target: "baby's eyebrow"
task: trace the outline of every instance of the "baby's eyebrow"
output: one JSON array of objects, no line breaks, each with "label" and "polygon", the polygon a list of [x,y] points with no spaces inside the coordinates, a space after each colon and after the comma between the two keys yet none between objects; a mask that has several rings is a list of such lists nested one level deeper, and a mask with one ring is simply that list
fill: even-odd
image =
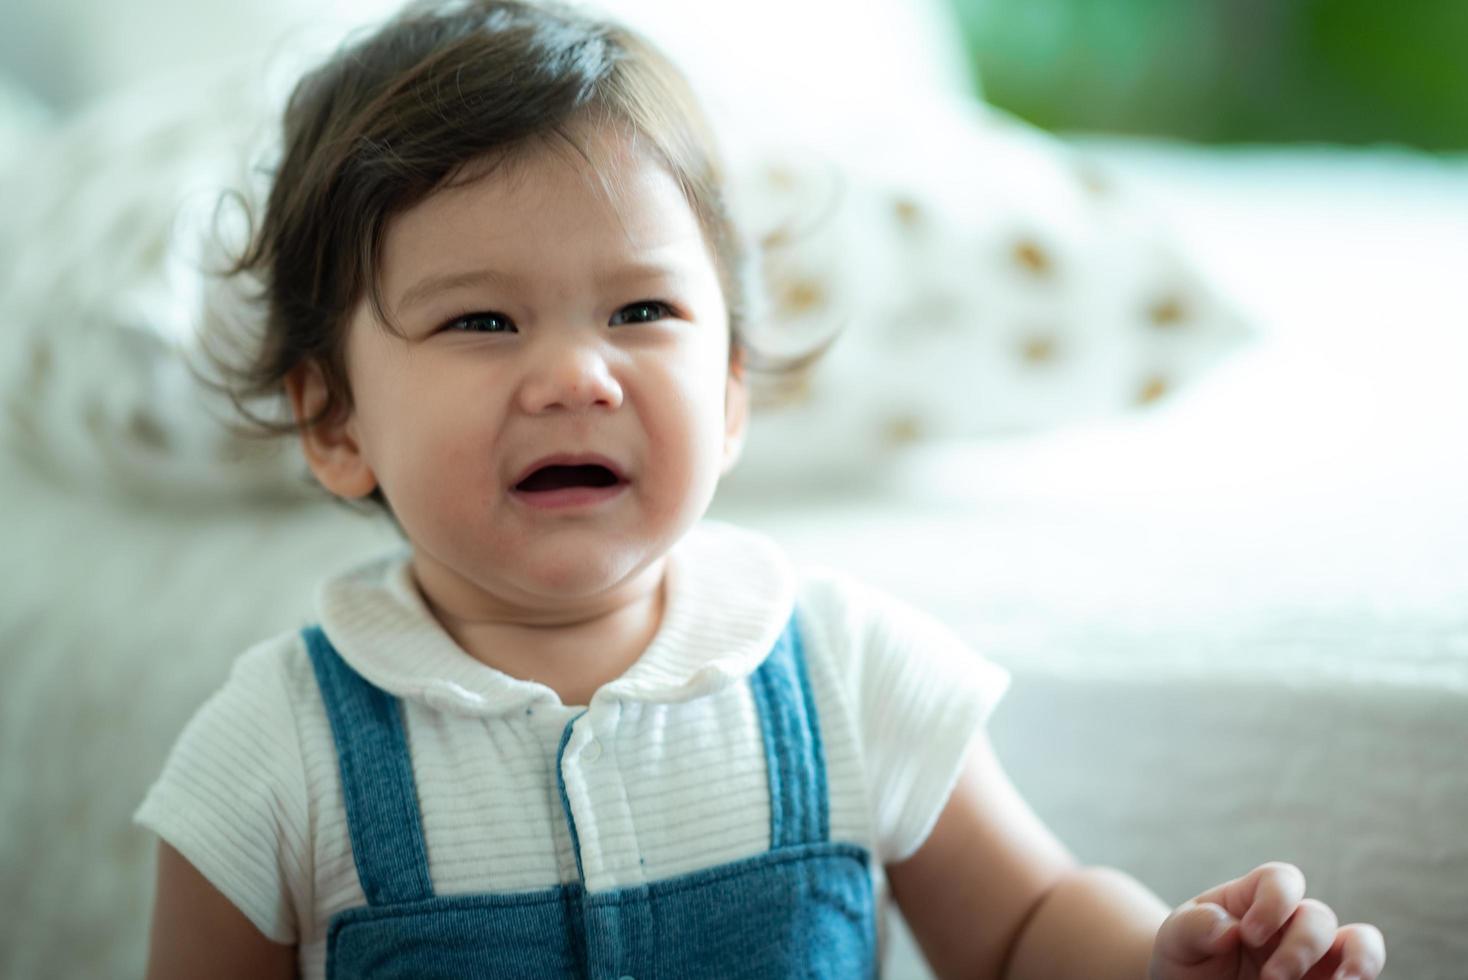
[{"label": "baby's eyebrow", "polygon": [[[399,312],[407,310],[438,293],[464,287],[488,284],[508,290],[516,289],[524,284],[518,276],[488,268],[479,268],[456,272],[427,276],[405,291],[397,306]],[[609,288],[656,280],[677,280],[682,278],[682,270],[678,265],[655,262],[635,262],[601,271],[595,275],[594,281],[599,288]]]},{"label": "baby's eyebrow", "polygon": [[629,283],[660,279],[675,280],[681,278],[681,269],[675,265],[652,262],[632,263],[608,270],[596,276],[595,280],[597,285],[604,288]]},{"label": "baby's eyebrow", "polygon": [[507,289],[515,288],[521,281],[516,276],[487,268],[481,268],[458,272],[427,276],[404,292],[398,304],[399,312],[410,308],[439,292],[476,285],[488,284]]}]

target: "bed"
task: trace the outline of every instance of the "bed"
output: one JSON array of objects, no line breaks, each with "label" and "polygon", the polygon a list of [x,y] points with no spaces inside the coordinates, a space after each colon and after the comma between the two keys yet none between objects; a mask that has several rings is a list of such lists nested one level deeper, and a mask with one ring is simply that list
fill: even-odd
[{"label": "bed", "polygon": [[[767,423],[752,434],[772,446],[719,494],[712,516],[767,530],[802,561],[837,566],[926,607],[1015,677],[991,727],[1000,756],[1031,803],[1083,860],[1128,869],[1173,903],[1268,858],[1296,861],[1345,921],[1375,921],[1389,939],[1388,978],[1450,980],[1468,972],[1468,682],[1468,383],[1468,296],[1460,286],[1468,242],[1468,162],[1386,149],[1212,149],[1137,140],[1075,140],[1067,145],[1125,185],[1247,331],[1167,397],[1127,411],[1084,410],[1037,425],[964,433],[899,414],[874,446],[838,453],[821,480],[780,483],[800,451],[776,443],[816,421]],[[18,978],[140,975],[150,899],[152,841],[128,819],[184,721],[249,642],[309,620],[314,581],[396,540],[382,524],[300,493],[265,493],[233,471],[212,483],[188,467],[148,480],[124,460],[83,468],[80,453],[37,451],[36,415],[14,411],[0,466],[0,650],[7,680],[0,706],[0,878],[12,899],[0,925],[0,973]],[[910,942],[895,922],[886,976],[927,976]],[[36,349],[11,342],[1,351],[7,372]],[[834,362],[848,381],[874,369],[861,359]],[[898,372],[909,387],[923,388],[922,364]]]},{"label": "bed", "polygon": [[1116,143],[1092,148],[1145,182],[1262,328],[1257,342],[1160,412],[1036,436],[933,449],[912,459],[889,497],[738,511],[806,557],[848,567],[926,606],[1013,672],[1015,684],[990,725],[999,752],[1024,794],[1083,859],[1122,866],[1176,902],[1264,857],[1295,861],[1345,921],[1376,921],[1389,939],[1388,977],[1462,977],[1468,969],[1468,781],[1462,761],[1468,684],[1468,497],[1465,302],[1459,267],[1468,245],[1468,183],[1463,170],[1392,151],[1219,150]]}]

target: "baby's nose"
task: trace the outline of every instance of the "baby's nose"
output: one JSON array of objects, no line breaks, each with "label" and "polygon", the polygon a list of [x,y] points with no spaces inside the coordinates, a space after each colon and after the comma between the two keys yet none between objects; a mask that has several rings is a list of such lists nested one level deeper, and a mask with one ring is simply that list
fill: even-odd
[{"label": "baby's nose", "polygon": [[524,379],[520,392],[521,408],[531,414],[559,411],[584,411],[596,408],[616,409],[621,405],[623,397],[622,389],[602,352],[593,344],[556,345],[541,353]]}]

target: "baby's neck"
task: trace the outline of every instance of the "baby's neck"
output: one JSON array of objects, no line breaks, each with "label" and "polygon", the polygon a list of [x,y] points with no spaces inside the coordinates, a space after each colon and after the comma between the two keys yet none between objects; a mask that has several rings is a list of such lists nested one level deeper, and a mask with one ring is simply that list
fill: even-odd
[{"label": "baby's neck", "polygon": [[464,650],[478,660],[510,676],[550,686],[564,705],[586,705],[597,689],[623,675],[642,655],[660,627],[664,606],[664,563],[659,561],[606,600],[558,617],[539,615],[513,619],[475,620],[456,615],[437,604],[419,583],[419,590],[436,619]]}]

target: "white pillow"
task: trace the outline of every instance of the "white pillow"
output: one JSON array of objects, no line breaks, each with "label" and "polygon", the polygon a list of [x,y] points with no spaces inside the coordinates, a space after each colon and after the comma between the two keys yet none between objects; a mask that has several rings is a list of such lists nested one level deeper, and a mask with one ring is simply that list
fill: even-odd
[{"label": "white pillow", "polygon": [[[726,130],[724,143],[733,150],[736,203],[756,235],[797,235],[769,252],[770,319],[753,332],[763,346],[798,346],[836,336],[830,352],[781,409],[760,415],[734,484],[749,487],[855,479],[911,443],[1037,428],[1157,398],[1209,363],[1243,334],[1161,231],[1051,137],[935,95],[920,110],[879,119],[873,139],[854,131],[799,148],[755,130]],[[237,287],[204,275],[214,207],[226,186],[261,192],[260,162],[268,156],[280,92],[261,85],[246,67],[150,87],[107,101],[42,142],[0,191],[0,383],[4,437],[63,473],[187,495],[298,493],[310,486],[291,440],[266,446],[231,435],[221,401],[198,390],[184,368],[202,321],[242,313]]]},{"label": "white pillow", "polygon": [[0,180],[8,165],[19,158],[32,141],[42,133],[52,124],[51,115],[35,95],[14,81],[0,74]]},{"label": "white pillow", "polygon": [[70,477],[122,483],[149,492],[255,492],[305,484],[287,453],[231,435],[227,402],[197,386],[185,365],[206,312],[223,308],[231,294],[204,272],[217,204],[225,188],[249,186],[248,166],[267,137],[270,109],[252,71],[178,75],[107,100],[35,141],[0,184],[0,284],[0,437],[29,456]]},{"label": "white pillow", "polygon": [[735,488],[787,486],[795,480],[835,485],[869,479],[906,446],[1036,430],[1156,403],[1208,368],[1250,335],[1238,316],[1180,250],[1164,226],[1099,167],[1059,140],[978,104],[935,100],[901,118],[884,121],[868,153],[848,148],[843,156],[765,148],[742,163],[744,210],[754,232],[792,240],[768,251],[764,265],[772,316],[756,339],[766,346],[808,346],[836,338],[809,377],[786,386],[785,398],[755,416],[746,458],[729,482]]}]

